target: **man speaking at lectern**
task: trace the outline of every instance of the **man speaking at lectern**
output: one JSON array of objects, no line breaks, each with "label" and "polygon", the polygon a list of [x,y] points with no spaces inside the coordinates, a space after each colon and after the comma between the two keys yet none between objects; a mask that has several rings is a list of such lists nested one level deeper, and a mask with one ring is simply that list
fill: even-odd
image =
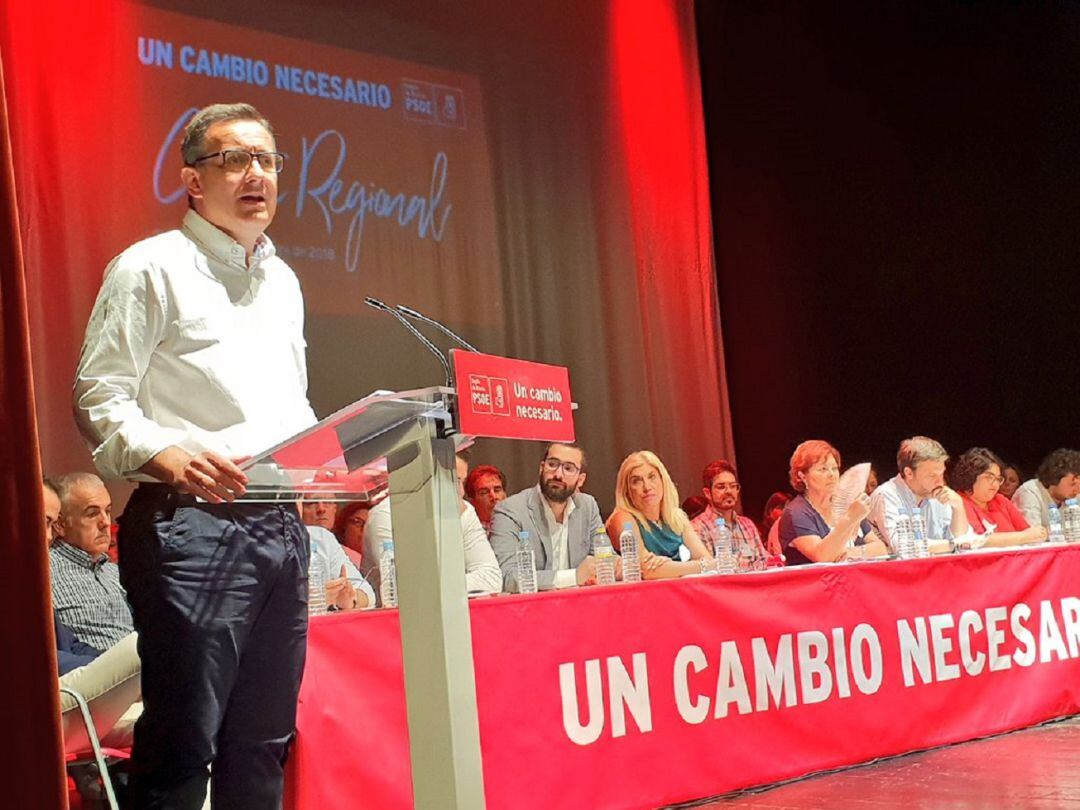
[{"label": "man speaking at lectern", "polygon": [[141,481],[120,519],[120,566],[139,636],[145,710],[137,724],[132,759],[132,804],[139,808],[200,808],[204,802],[209,766],[213,767],[212,797],[215,808],[275,808],[281,806],[283,766],[295,722],[296,702],[306,647],[308,539],[294,504],[233,504],[247,483],[236,460],[272,446],[316,422],[308,401],[302,299],[298,281],[264,233],[274,217],[282,162],[269,123],[249,104],[207,106],[195,114],[183,133],[181,177],[190,205],[180,228],[131,245],[110,264],[88,324],[74,388],[76,419],[104,476]]}]

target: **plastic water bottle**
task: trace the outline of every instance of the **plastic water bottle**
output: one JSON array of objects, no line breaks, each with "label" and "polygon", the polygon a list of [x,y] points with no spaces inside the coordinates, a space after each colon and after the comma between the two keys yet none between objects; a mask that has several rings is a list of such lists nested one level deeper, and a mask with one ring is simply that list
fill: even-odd
[{"label": "plastic water bottle", "polygon": [[392,541],[388,539],[383,541],[379,562],[380,574],[380,598],[382,607],[388,608],[397,607],[398,602],[396,576],[396,567]]},{"label": "plastic water bottle", "polygon": [[736,548],[737,558],[736,562],[738,571],[742,572],[754,570],[757,554],[755,547],[749,541],[742,532],[738,532],[738,540],[736,544]]},{"label": "plastic water bottle", "polygon": [[631,523],[625,522],[619,537],[622,562],[622,582],[640,582],[642,578],[639,553],[636,539],[634,535]]},{"label": "plastic water bottle", "polygon": [[1070,498],[1065,501],[1065,507],[1063,513],[1063,521],[1064,533],[1066,542],[1072,543],[1076,543],[1080,542],[1080,505],[1075,498]]},{"label": "plastic water bottle", "polygon": [[905,512],[901,512],[897,519],[892,538],[895,551],[900,559],[910,559],[915,557],[914,536],[910,516]]},{"label": "plastic water bottle", "polygon": [[326,598],[326,574],[322,557],[313,554],[309,562],[308,577],[308,608],[309,616],[324,615],[329,611]]},{"label": "plastic water bottle", "polygon": [[731,533],[724,518],[716,518],[712,535],[713,553],[717,571],[722,574],[731,574],[737,571],[737,563],[732,548],[732,542]]},{"label": "plastic water bottle", "polygon": [[915,556],[922,558],[926,558],[930,556],[925,520],[921,510],[916,509],[911,512],[911,523]]},{"label": "plastic water bottle", "polygon": [[520,593],[536,593],[538,589],[534,552],[529,541],[529,534],[526,530],[518,533],[519,542],[515,560],[518,589]]},{"label": "plastic water bottle", "polygon": [[597,582],[598,585],[613,585],[616,581],[616,556],[613,548],[607,538],[606,534],[602,530],[597,532],[595,539],[593,551]]},{"label": "plastic water bottle", "polygon": [[1048,508],[1048,538],[1047,542],[1056,543],[1061,543],[1065,542],[1065,535],[1062,520],[1062,515],[1060,510],[1056,503],[1052,501]]}]

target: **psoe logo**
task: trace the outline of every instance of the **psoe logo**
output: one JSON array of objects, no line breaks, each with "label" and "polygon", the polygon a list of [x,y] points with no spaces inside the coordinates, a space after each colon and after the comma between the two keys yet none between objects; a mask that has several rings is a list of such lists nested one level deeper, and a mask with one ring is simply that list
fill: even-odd
[{"label": "psoe logo", "polygon": [[470,399],[473,412],[478,413],[491,413],[492,409],[492,402],[490,384],[490,378],[483,375],[469,374],[469,383]]},{"label": "psoe logo", "polygon": [[511,412],[510,405],[510,388],[508,379],[475,374],[469,374],[469,395],[473,412],[503,416],[509,416]]},{"label": "psoe logo", "polygon": [[405,118],[430,123],[436,123],[436,105],[432,84],[407,79],[402,81],[403,111]]},{"label": "psoe logo", "polygon": [[461,89],[435,85],[433,89],[435,108],[436,121],[438,125],[466,129],[466,122],[463,93]]}]

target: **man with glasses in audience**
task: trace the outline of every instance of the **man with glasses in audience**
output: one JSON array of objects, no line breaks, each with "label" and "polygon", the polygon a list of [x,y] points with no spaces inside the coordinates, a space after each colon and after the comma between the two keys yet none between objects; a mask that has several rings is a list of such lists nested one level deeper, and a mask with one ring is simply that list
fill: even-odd
[{"label": "man with glasses in audience", "polygon": [[137,723],[132,758],[133,807],[202,808],[211,765],[213,806],[260,809],[281,807],[285,758],[295,726],[296,702],[306,649],[309,539],[294,503],[233,503],[248,483],[240,461],[288,438],[317,421],[308,401],[302,298],[299,282],[265,233],[274,218],[283,159],[268,121],[248,104],[217,104],[197,111],[184,130],[179,177],[190,205],[180,228],[139,242],[121,253],[109,266],[87,327],[74,389],[76,419],[104,476],[140,481],[119,522],[120,571],[139,633],[145,712]]},{"label": "man with glasses in audience", "polygon": [[737,471],[731,463],[721,459],[708,464],[702,474],[703,487],[702,493],[707,503],[706,509],[692,520],[692,525],[700,538],[711,537],[717,518],[723,518],[732,533],[733,542],[738,544],[747,543],[754,548],[757,557],[762,560],[769,556],[766,551],[757,528],[752,520],[736,512],[741,487],[737,479]]},{"label": "man with glasses in audience", "polygon": [[[892,549],[896,549],[894,534],[897,521],[902,512],[912,514],[919,511],[924,519],[927,540],[948,541],[949,548],[962,541],[977,546],[981,540],[971,533],[962,497],[945,484],[945,468],[949,457],[940,442],[924,436],[915,436],[902,441],[897,454],[898,475],[877,487],[871,496],[869,520],[874,529]],[[932,546],[930,550],[943,550],[941,545]]]},{"label": "man with glasses in audience", "polygon": [[490,539],[503,574],[504,591],[515,592],[519,590],[516,575],[515,555],[518,548],[520,531],[527,532],[536,562],[538,588],[544,590],[594,584],[596,575],[594,560],[590,553],[592,538],[603,526],[598,505],[593,497],[579,491],[586,480],[586,460],[584,450],[575,444],[553,443],[547,446],[539,464],[538,484],[501,501],[495,508]]}]

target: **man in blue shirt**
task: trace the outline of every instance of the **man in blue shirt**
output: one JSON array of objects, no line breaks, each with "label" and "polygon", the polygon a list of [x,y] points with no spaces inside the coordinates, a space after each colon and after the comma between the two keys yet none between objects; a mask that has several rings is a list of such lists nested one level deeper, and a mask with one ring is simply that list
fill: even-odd
[{"label": "man in blue shirt", "polygon": [[878,487],[871,496],[869,521],[886,542],[895,550],[893,538],[898,517],[905,511],[912,514],[917,510],[922,514],[926,528],[926,535],[929,540],[945,540],[952,544],[973,539],[962,500],[958,494],[946,485],[944,474],[948,455],[940,442],[924,436],[915,436],[901,441],[897,456],[898,475]]}]

